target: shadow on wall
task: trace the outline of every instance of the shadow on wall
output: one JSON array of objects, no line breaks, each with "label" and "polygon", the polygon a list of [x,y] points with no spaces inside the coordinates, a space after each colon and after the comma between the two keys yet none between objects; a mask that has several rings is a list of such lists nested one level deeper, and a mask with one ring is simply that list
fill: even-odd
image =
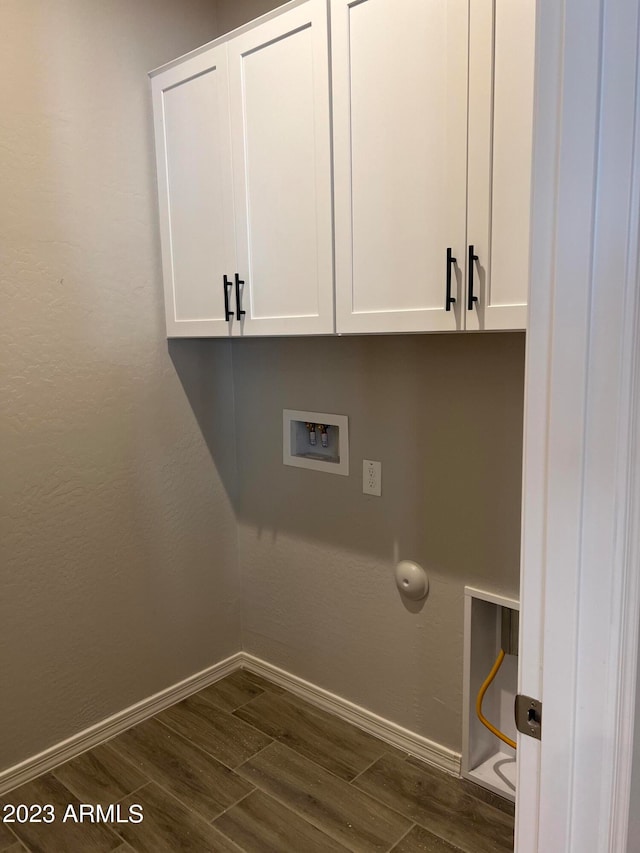
[{"label": "shadow on wall", "polygon": [[233,406],[231,343],[226,340],[204,339],[169,339],[168,344],[169,354],[222,482],[237,515],[239,510],[238,503],[238,485],[234,422],[233,412],[229,412],[227,406]]},{"label": "shadow on wall", "polygon": [[217,0],[218,27],[221,34],[228,32],[274,9],[283,4],[284,0],[238,0]]},{"label": "shadow on wall", "polygon": [[[473,583],[489,576],[506,588],[517,588],[520,542],[521,466],[524,375],[524,333],[498,334],[382,336],[273,339],[247,339],[238,341],[174,340],[169,343],[170,354],[210,451],[233,503],[239,523],[260,539],[285,533],[333,553],[340,549],[392,562],[407,556],[444,575]],[[285,466],[282,461],[282,411],[284,407],[349,415],[351,471],[347,477]],[[362,459],[382,461],[382,497],[362,494]],[[233,372],[235,403],[235,432],[216,409],[217,390],[229,381],[228,370]]]}]

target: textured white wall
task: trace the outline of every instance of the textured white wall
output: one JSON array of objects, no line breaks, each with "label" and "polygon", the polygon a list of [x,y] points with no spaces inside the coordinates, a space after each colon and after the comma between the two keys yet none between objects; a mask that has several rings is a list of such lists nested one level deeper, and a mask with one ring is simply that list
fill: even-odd
[{"label": "textured white wall", "polygon": [[0,0],[0,286],[2,291],[0,373],[1,422],[0,539],[0,768],[6,767],[238,650],[240,641],[235,518],[231,501],[235,480],[230,352],[226,342],[177,342],[168,354],[163,318],[148,70],[217,35],[214,0]]},{"label": "textured white wall", "polygon": [[[521,470],[524,369],[524,334],[478,335],[381,336],[277,340],[246,340],[233,343],[239,478],[240,561],[243,586],[243,647],[248,651],[450,748],[461,749],[463,589],[466,584],[517,595],[519,575]],[[346,477],[284,466],[282,462],[282,408],[299,409],[349,415],[350,475]],[[424,603],[405,604],[394,585],[393,571],[396,559],[414,559],[430,572],[431,590]],[[382,498],[362,495],[362,459],[382,461]]]}]

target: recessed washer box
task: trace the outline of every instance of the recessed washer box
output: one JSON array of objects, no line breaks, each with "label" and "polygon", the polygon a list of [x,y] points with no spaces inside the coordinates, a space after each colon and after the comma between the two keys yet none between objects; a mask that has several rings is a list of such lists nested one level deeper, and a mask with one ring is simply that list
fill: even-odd
[{"label": "recessed washer box", "polygon": [[343,415],[293,410],[283,410],[283,464],[291,466],[344,475],[349,475],[348,440],[348,417]]}]

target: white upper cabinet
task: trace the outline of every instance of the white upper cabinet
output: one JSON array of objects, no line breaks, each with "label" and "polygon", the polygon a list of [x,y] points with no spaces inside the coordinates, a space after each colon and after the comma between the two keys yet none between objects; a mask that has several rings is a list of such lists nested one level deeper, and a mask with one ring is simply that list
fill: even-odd
[{"label": "white upper cabinet", "polygon": [[241,281],[242,333],[276,335],[334,332],[331,185],[331,140],[327,38],[327,9],[325,0],[310,0],[228,41],[235,200],[237,263]]},{"label": "white upper cabinet", "polygon": [[535,30],[535,0],[474,0],[470,5],[469,130],[467,240],[477,256],[474,272],[474,294],[479,298],[467,312],[466,329],[526,329],[529,267],[529,230],[530,218]]},{"label": "white upper cabinet", "polygon": [[236,268],[228,100],[227,60],[226,47],[222,45],[184,62],[155,77],[152,82],[155,126],[163,269],[167,331],[169,336],[214,336],[230,334],[231,328],[225,317],[224,274],[231,275]]},{"label": "white upper cabinet", "polygon": [[531,151],[533,102],[534,0],[357,0],[331,0],[335,187],[336,312],[337,332],[392,332],[526,328]]},{"label": "white upper cabinet", "polygon": [[[465,248],[468,18],[468,0],[332,0],[331,16],[335,189],[336,315],[337,332],[403,332],[463,329],[462,294]],[[446,311],[447,249],[458,262],[451,264],[451,297],[456,300]]]},{"label": "white upper cabinet", "polygon": [[153,90],[167,326],[168,336],[213,336],[317,334],[334,332],[331,161],[327,12],[326,0],[307,0],[154,75]]},{"label": "white upper cabinet", "polygon": [[152,74],[168,336],[221,336],[415,332],[526,328],[529,245],[535,20],[535,0],[297,0]]}]

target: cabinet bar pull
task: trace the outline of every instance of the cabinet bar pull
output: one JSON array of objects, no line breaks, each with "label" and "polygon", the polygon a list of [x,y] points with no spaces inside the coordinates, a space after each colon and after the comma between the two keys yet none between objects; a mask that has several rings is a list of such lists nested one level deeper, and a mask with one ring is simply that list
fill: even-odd
[{"label": "cabinet bar pull", "polygon": [[228,321],[233,317],[233,311],[229,307],[229,292],[228,288],[232,287],[232,282],[228,280],[227,276],[223,274],[224,303],[225,307],[225,320]]},{"label": "cabinet bar pull", "polygon": [[239,322],[242,316],[246,314],[246,311],[241,309],[241,292],[240,287],[244,285],[245,282],[241,280],[237,272],[235,275],[236,303],[236,317]]},{"label": "cabinet bar pull", "polygon": [[474,285],[474,262],[479,259],[474,250],[474,245],[470,244],[468,252],[468,304],[467,306],[468,310],[473,310],[474,303],[478,301],[478,297],[474,295],[473,291]]},{"label": "cabinet bar pull", "polygon": [[450,312],[452,304],[455,304],[456,298],[451,296],[452,265],[457,264],[457,259],[452,256],[452,250],[449,246],[447,249],[446,276],[446,293],[445,310]]}]

